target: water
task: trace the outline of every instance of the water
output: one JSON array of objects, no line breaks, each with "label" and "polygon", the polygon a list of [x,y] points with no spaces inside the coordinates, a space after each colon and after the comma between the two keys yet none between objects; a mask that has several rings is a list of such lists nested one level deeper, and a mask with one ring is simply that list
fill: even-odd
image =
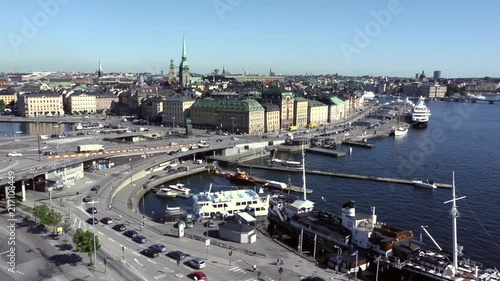
[{"label": "water", "polygon": [[63,124],[53,123],[27,123],[11,122],[13,123],[5,122],[0,122],[0,138],[5,137],[12,137],[17,132],[22,130],[23,134],[21,135],[44,135],[57,134],[72,131],[72,124],[68,124],[64,123]]},{"label": "water", "polygon": [[[312,169],[409,179],[418,178],[430,179],[442,183],[451,183],[454,170],[457,190],[457,196],[467,196],[466,199],[458,201],[458,209],[461,215],[458,221],[458,244],[464,246],[463,253],[475,260],[490,266],[500,267],[500,256],[496,254],[500,249],[500,215],[499,211],[500,193],[498,186],[500,175],[498,169],[500,165],[500,128],[497,117],[500,111],[500,104],[440,102],[427,103],[432,113],[428,128],[424,130],[411,130],[406,137],[396,141],[393,137],[373,141],[377,147],[370,149],[353,147],[353,155],[337,158],[315,154],[306,154],[306,168]],[[419,240],[422,225],[427,225],[430,233],[445,250],[451,251],[451,219],[449,213],[451,205],[442,203],[452,198],[452,192],[448,189],[429,190],[406,185],[308,175],[307,186],[315,191],[307,197],[315,202],[317,208],[340,213],[341,204],[354,199],[358,213],[369,213],[371,205],[375,207],[379,220],[397,226],[414,231],[415,237]],[[206,190],[210,182],[221,184],[229,184],[222,178],[205,174],[179,180],[195,191]],[[253,169],[246,171],[256,176],[286,182],[290,180],[293,185],[302,185],[300,173],[284,173]],[[166,201],[151,194],[146,197],[147,207],[161,213],[165,210]],[[302,155],[298,154],[279,154],[279,159],[300,160]],[[169,204],[191,206],[191,199],[176,199]],[[430,244],[431,240],[423,233],[423,241]],[[348,147],[338,148],[347,152]],[[255,160],[262,163],[265,159]],[[327,202],[321,200],[322,195]]]}]

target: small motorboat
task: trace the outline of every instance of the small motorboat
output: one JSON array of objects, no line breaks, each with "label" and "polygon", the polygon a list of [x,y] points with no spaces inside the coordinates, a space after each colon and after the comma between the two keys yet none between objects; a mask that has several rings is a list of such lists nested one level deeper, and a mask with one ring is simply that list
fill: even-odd
[{"label": "small motorboat", "polygon": [[432,189],[436,189],[437,187],[434,183],[433,181],[426,179],[428,180],[426,180],[415,179],[411,181],[413,182],[415,186],[426,188]]},{"label": "small motorboat", "polygon": [[23,134],[23,131],[17,131],[14,133],[19,134]]},{"label": "small motorboat", "polygon": [[176,192],[169,188],[163,188],[165,187],[161,188],[156,192],[156,196],[160,197],[175,198],[177,196],[177,192]]}]

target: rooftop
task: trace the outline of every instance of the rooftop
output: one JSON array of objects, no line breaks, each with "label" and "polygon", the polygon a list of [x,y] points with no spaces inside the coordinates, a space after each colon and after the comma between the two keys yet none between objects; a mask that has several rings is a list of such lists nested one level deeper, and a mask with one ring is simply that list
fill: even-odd
[{"label": "rooftop", "polygon": [[246,112],[259,111],[264,111],[264,108],[260,104],[260,103],[255,100],[251,99],[239,100],[226,100],[222,101],[207,99],[197,99],[193,105],[192,104],[192,109],[212,109],[224,111],[242,111]]}]

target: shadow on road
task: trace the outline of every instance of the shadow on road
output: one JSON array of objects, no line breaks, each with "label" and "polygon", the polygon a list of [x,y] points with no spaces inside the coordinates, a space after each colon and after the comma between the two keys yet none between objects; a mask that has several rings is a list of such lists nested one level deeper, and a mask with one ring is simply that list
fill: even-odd
[{"label": "shadow on road", "polygon": [[61,251],[68,251],[73,249],[73,245],[69,244],[59,244],[61,245],[56,245],[57,248]]},{"label": "shadow on road", "polygon": [[82,261],[82,258],[78,255],[74,253],[70,253],[72,254],[63,254],[55,255],[49,258],[49,261],[53,263],[57,266],[68,265],[74,266],[78,266]]}]

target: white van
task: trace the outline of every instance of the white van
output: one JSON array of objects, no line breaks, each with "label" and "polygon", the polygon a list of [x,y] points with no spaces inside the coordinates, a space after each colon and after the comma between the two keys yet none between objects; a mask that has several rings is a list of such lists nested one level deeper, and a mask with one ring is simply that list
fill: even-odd
[{"label": "white van", "polygon": [[196,164],[203,164],[203,160],[202,159],[198,159],[193,162]]}]

